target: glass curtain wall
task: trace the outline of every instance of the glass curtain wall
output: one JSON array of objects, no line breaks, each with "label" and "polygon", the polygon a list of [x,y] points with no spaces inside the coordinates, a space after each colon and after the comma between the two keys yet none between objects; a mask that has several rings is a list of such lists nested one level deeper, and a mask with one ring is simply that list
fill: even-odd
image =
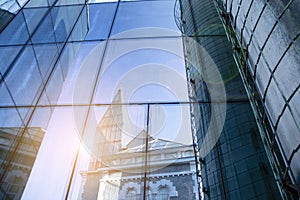
[{"label": "glass curtain wall", "polygon": [[[189,37],[185,37],[184,41],[185,53],[188,62],[186,64],[191,99],[202,102],[202,104],[196,105],[191,108],[194,129],[193,133],[197,136],[198,150],[202,183],[202,193],[204,199],[281,199],[276,183],[275,179],[272,173],[270,164],[267,157],[244,86],[234,59],[232,55],[232,48],[231,44],[228,40],[226,33],[216,7],[214,1],[206,0],[199,1],[195,0],[179,0],[178,3],[182,9],[177,15],[177,23],[181,30]],[[192,42],[191,37],[197,42]]]},{"label": "glass curtain wall", "polygon": [[[0,76],[0,127],[1,137],[0,148],[1,156],[0,160],[1,164],[0,172],[0,199],[20,199],[23,193],[40,149],[44,146],[44,142],[47,137],[48,127],[52,115],[55,111],[55,106],[57,103],[67,76],[70,65],[64,62],[70,62],[76,51],[75,46],[71,45],[72,51],[63,57],[61,53],[66,51],[67,43],[71,41],[75,38],[84,38],[88,28],[87,24],[86,7],[83,1],[75,5],[67,5],[63,7],[57,6],[54,1],[4,1],[0,3],[1,13],[0,45],[1,51],[0,55],[1,59]],[[39,105],[45,105],[42,109]]]},{"label": "glass curtain wall", "polygon": [[8,17],[0,36],[1,60],[0,110],[1,136],[1,175],[0,183],[2,199],[176,199],[200,199],[198,189],[198,176],[193,145],[194,140],[191,129],[190,103],[186,77],[183,37],[174,20],[174,0],[116,1],[102,0],[86,1],[39,1],[31,0],[22,4],[16,1],[8,1],[20,5],[16,12],[6,11],[14,14]]},{"label": "glass curtain wall", "polygon": [[[299,187],[300,183],[300,152],[299,101],[299,91],[300,85],[299,76],[300,48],[299,37],[300,33],[299,14],[300,3],[296,0],[285,1],[281,0],[276,2],[259,0],[260,1],[218,1],[224,21],[229,31],[229,35],[232,39],[233,44],[237,47],[235,51],[236,58],[240,64],[245,84],[254,107],[266,148],[269,152],[269,158],[274,166],[273,170],[280,184],[282,191],[297,198],[300,196],[300,191]],[[237,34],[230,34],[234,32]]]}]

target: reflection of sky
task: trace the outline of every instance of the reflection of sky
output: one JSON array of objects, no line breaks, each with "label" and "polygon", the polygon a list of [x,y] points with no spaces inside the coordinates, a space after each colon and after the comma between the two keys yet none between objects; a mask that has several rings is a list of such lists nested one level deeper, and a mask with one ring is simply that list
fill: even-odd
[{"label": "reflection of sky", "polygon": [[[149,27],[155,27],[173,30],[172,35],[180,36],[180,32],[179,32],[174,20],[174,15],[173,11],[174,3],[173,1],[141,1],[139,2],[125,2],[120,4],[112,31],[112,35],[115,35],[119,33],[124,31],[138,28]],[[162,36],[160,31],[154,36]],[[145,35],[149,36],[148,34]]]},{"label": "reflection of sky", "polygon": [[[169,80],[176,78],[171,76],[172,74],[176,74],[184,80],[185,75],[184,70],[184,64],[182,58],[168,52],[155,49],[145,49],[141,50],[138,50],[131,52],[116,59],[113,63],[108,66],[106,66],[102,72],[94,100],[95,103],[111,102],[115,93],[119,90],[119,87],[124,87],[123,95],[131,98],[124,101],[130,100],[128,101],[133,102],[142,101],[146,102],[150,100],[165,101],[170,101],[187,100],[185,99],[179,99],[170,93],[177,94],[182,93],[182,91],[168,91],[170,86],[161,84]],[[131,83],[124,82],[123,79],[131,81],[135,83],[139,83],[140,84],[132,87],[136,87],[137,91],[126,91],[126,86]],[[157,65],[164,65],[166,69],[160,72],[170,72],[170,74],[163,73],[159,73],[159,71],[154,71]],[[150,82],[154,83],[150,85],[149,87]]]}]

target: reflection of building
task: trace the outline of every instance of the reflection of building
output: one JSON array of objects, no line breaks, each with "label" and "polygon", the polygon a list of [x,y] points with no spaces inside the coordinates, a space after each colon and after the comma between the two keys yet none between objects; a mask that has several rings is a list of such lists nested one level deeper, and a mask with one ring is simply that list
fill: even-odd
[{"label": "reflection of building", "polygon": [[[13,159],[10,165],[10,169],[4,179],[4,182],[2,188],[3,192],[0,196],[1,199],[20,199],[26,184],[28,178],[32,168],[40,146],[44,136],[45,131],[40,128],[34,127],[29,128],[25,131],[24,136],[20,139],[20,135],[23,131],[23,129],[17,128],[5,128],[1,127],[0,130],[0,158],[1,166],[5,166],[9,160]],[[16,152],[11,146],[19,145],[13,143],[17,141],[20,145]],[[5,169],[1,168],[1,175]]]},{"label": "reflection of building", "polygon": [[[66,78],[70,64],[75,54],[78,49],[78,45],[71,44],[67,45],[67,41],[80,40],[87,33],[87,17],[84,4],[69,5],[68,3],[59,1],[22,1],[9,0],[0,2],[0,50],[0,58],[1,62],[0,71],[0,116],[1,146],[0,199],[19,199],[25,186],[44,134],[41,128],[31,128],[32,124],[39,127],[46,129],[50,118],[54,108],[49,106],[42,109],[36,107],[38,105],[52,105],[56,104],[62,90],[63,84]],[[60,2],[66,6],[59,6]],[[23,127],[30,127],[24,131]],[[37,123],[33,122],[35,119]]]},{"label": "reflection of building", "polygon": [[0,8],[0,32],[2,31],[12,18],[13,18],[14,14],[9,12],[9,11],[4,10]]},{"label": "reflection of building", "polygon": [[[116,199],[125,200],[136,200],[143,199],[144,191],[146,195],[146,199],[155,199],[159,200],[176,199],[184,200],[197,199],[197,185],[193,152],[192,146],[185,145],[155,138],[149,137],[147,157],[148,159],[146,167],[145,164],[145,140],[146,134],[144,130],[140,134],[127,144],[126,148],[108,156],[106,166],[103,166],[82,172],[83,180],[82,191],[79,198],[89,200],[93,199],[104,200]],[[144,180],[146,180],[146,187],[144,187]]]},{"label": "reflection of building", "polygon": [[119,152],[122,145],[122,138],[123,112],[121,108],[125,106],[117,105],[122,102],[122,93],[120,89],[113,99],[113,105],[110,106],[105,113],[98,125],[95,137],[94,138],[93,148],[92,152],[93,156],[90,162],[90,168],[94,168],[103,164],[105,164],[105,157],[114,153]]}]

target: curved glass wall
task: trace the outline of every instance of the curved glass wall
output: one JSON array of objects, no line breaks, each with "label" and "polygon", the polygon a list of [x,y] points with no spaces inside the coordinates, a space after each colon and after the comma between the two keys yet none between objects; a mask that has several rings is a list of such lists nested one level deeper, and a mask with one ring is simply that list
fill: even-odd
[{"label": "curved glass wall", "polygon": [[294,193],[299,195],[300,173],[300,128],[299,107],[296,102],[300,102],[299,95],[300,82],[299,79],[300,47],[299,38],[300,32],[299,14],[300,2],[296,0],[284,1],[283,0],[274,2],[260,0],[258,1],[221,1],[220,4],[228,14],[228,21],[236,32],[236,37],[239,44],[246,53],[246,57],[242,59],[247,65],[248,71],[245,76],[249,76],[248,83],[249,86],[255,83],[251,90],[257,91],[257,96],[253,98],[259,100],[253,104],[261,104],[261,108],[256,107],[258,116],[263,124],[267,124],[267,128],[265,128],[266,135],[269,139],[268,144],[276,143],[279,149],[280,153],[270,150],[273,155],[275,161],[277,156],[282,157],[285,163],[279,163],[278,179],[281,179],[283,185]]},{"label": "curved glass wall", "polygon": [[[200,1],[193,0],[189,1],[179,1],[181,8],[181,20],[180,25],[187,36],[192,36],[197,42],[196,46],[188,40],[184,40],[185,52],[188,61],[195,60],[196,62],[186,64],[190,87],[190,98],[194,101],[206,102],[206,104],[193,107],[192,113],[192,117],[195,122],[195,133],[197,137],[202,184],[202,192],[204,199],[280,199],[279,191],[276,184],[259,132],[245,89],[233,56],[231,44],[228,40],[217,10],[213,1]],[[215,137],[209,139],[211,143],[217,142],[209,153],[203,153],[207,143],[208,134],[218,134],[219,130],[218,140],[214,141]],[[226,95],[222,100],[220,89],[223,85]],[[211,60],[203,56],[203,50],[210,56]],[[219,123],[223,123],[222,129],[218,130]],[[214,72],[216,69],[220,72],[220,77]],[[214,94],[218,90],[218,95]]]}]

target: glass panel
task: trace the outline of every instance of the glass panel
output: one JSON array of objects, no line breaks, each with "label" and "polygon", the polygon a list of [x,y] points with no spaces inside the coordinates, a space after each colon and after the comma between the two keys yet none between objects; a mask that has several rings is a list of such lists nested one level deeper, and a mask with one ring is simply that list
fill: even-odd
[{"label": "glass panel", "polygon": [[38,128],[28,128],[26,131],[24,128],[24,121],[21,120],[21,113],[20,109],[13,108],[2,108],[0,111],[0,157],[1,171],[2,179],[0,187],[1,187],[0,198],[3,199],[20,199],[34,161],[36,153],[43,135],[43,131]]},{"label": "glass panel", "polygon": [[81,12],[83,8],[83,6],[65,6],[61,7],[54,7],[51,11],[51,15],[53,23],[55,35],[55,38],[57,42],[64,42],[68,36],[73,27],[77,20],[77,19]]},{"label": "glass panel", "polygon": [[181,18],[181,22],[183,26],[184,33],[189,36],[200,36],[225,35],[224,29],[221,21],[218,15],[217,11],[213,2],[211,1],[182,1],[181,5],[182,7]]},{"label": "glass panel", "polygon": [[140,199],[141,191],[141,187],[143,183],[144,176],[145,156],[145,124],[146,106],[132,105],[128,106],[118,105],[120,96],[116,95],[113,103],[117,105],[91,107],[86,130],[83,137],[83,145],[89,153],[89,167],[84,169],[81,173],[81,176],[84,181],[81,182],[83,190],[79,191],[80,198],[94,199],[98,197],[100,199],[124,199],[128,194],[135,195],[135,199]]},{"label": "glass panel", "polygon": [[63,5],[68,5],[81,4],[85,4],[85,0],[59,0],[61,1],[57,1],[56,6]]},{"label": "glass panel", "polygon": [[8,161],[7,165],[4,168],[5,173],[5,177],[3,177],[2,184],[1,188],[5,195],[0,194],[3,199],[9,198],[10,199],[20,199],[29,176],[30,172],[35,161],[36,156],[42,140],[44,136],[44,131],[41,129],[36,127],[28,128],[25,130],[18,127],[16,128],[5,128],[0,131],[1,135],[0,137],[8,141],[13,141],[16,143],[14,148],[7,149],[1,145],[1,154],[7,154],[6,161]]},{"label": "glass panel", "polygon": [[29,3],[27,3],[25,7],[44,7],[49,6],[48,1],[50,0],[30,0]]},{"label": "glass panel", "polygon": [[89,20],[90,18],[89,25],[89,30],[87,35],[85,39],[88,40],[101,39],[105,39],[107,38],[111,28],[112,24],[112,22],[116,8],[117,3],[109,3],[107,4],[91,4],[88,6],[89,10]]},{"label": "glass panel", "polygon": [[19,12],[17,16],[11,21],[5,29],[1,32],[0,37],[0,45],[17,44],[24,44],[29,40],[29,36],[28,31],[26,27],[25,19],[23,13],[24,12]]},{"label": "glass panel", "polygon": [[64,82],[64,80],[61,68],[59,64],[57,64],[47,84],[46,88],[45,93],[49,100],[49,102],[51,105],[55,105],[57,102],[61,93]]},{"label": "glass panel", "polygon": [[91,3],[99,3],[112,2],[118,2],[118,0],[88,0],[89,5]]},{"label": "glass panel", "polygon": [[[299,78],[300,76],[300,71],[298,65],[300,62],[299,50],[297,49],[296,44],[295,44],[290,47],[290,48],[287,53],[282,60],[274,74],[275,78],[279,84],[279,86],[286,99],[290,98],[289,97],[295,89],[299,86],[300,82]],[[298,40],[300,41],[300,37]]]},{"label": "glass panel", "polygon": [[246,23],[246,29],[250,31],[248,32],[252,32],[249,30],[254,30],[255,23],[256,23],[259,17],[259,12],[260,14],[264,5],[264,2],[262,1],[258,1],[254,3],[253,3],[250,9],[250,10]]},{"label": "glass panel", "polygon": [[81,14],[73,30],[72,29],[71,37],[67,40],[70,41],[79,41],[83,40],[88,32],[89,27],[88,26],[88,17],[87,10],[85,7],[81,13]]},{"label": "glass panel", "polygon": [[289,106],[290,104],[290,109],[293,115],[296,122],[300,122],[300,109],[299,105],[300,99],[300,91],[298,88],[298,90],[290,101]]},{"label": "glass panel", "polygon": [[18,60],[12,68],[12,69],[9,73],[5,79],[8,89],[13,97],[16,104],[19,105],[32,105],[35,101],[39,95],[41,90],[42,85],[42,81],[40,73],[37,65],[33,51],[32,46],[27,46],[20,56],[19,56]]},{"label": "glass panel", "polygon": [[197,199],[197,189],[195,185],[196,171],[195,157],[193,151],[193,142],[191,130],[190,106],[187,104],[175,105],[167,104],[161,105],[150,105],[149,120],[148,150],[147,155],[147,185],[148,199],[152,199],[151,197],[162,200],[169,199]]},{"label": "glass panel", "polygon": [[186,37],[184,38],[185,46],[185,57],[187,72],[187,77],[190,89],[189,94],[192,101],[214,101],[218,98],[218,101],[226,101],[226,99],[233,100],[245,100],[247,97],[244,89],[241,80],[237,67],[231,53],[232,51],[230,45],[229,45],[225,36],[209,36],[205,37],[196,37],[192,38]]},{"label": "glass panel", "polygon": [[[284,26],[286,28],[282,29],[281,30],[285,33],[281,35],[283,35],[287,36],[288,40],[288,41],[292,41],[298,33],[299,31],[300,24],[298,18],[299,16],[297,10],[299,9],[300,3],[296,1],[292,1],[288,7],[288,9],[282,9],[282,13],[283,12],[285,13],[281,16],[279,23],[280,26]],[[278,5],[281,3],[277,3],[277,7],[279,7]],[[286,4],[288,3],[290,2],[286,2]],[[276,9],[275,7],[274,9]],[[287,25],[288,23],[288,27]]]},{"label": "glass panel", "polygon": [[259,52],[259,48],[258,48],[256,43],[252,42],[251,42],[248,47],[249,57],[249,62],[252,63],[248,65],[248,69],[249,67],[252,73],[253,73],[255,66],[256,63],[258,58]]},{"label": "glass panel", "polygon": [[[53,108],[52,115],[50,116],[51,112],[50,108],[44,107],[46,108],[37,108],[29,125],[29,127],[38,127],[45,131],[45,135],[43,140],[33,168],[24,192],[22,198],[27,199],[46,199],[50,196],[55,199],[59,199],[65,194],[65,190],[69,181],[71,171],[74,161],[77,149],[79,146],[79,134],[82,130],[83,124],[86,117],[87,107],[65,107]],[[42,185],[38,190],[35,188]],[[46,178],[48,182],[45,182]]]},{"label": "glass panel", "polygon": [[0,8],[3,10],[8,11],[12,13],[17,13],[20,8],[16,1],[14,0],[9,0],[11,1],[7,1],[1,2]]},{"label": "glass panel", "polygon": [[34,34],[31,39],[31,40],[33,44],[38,43],[46,43],[55,42],[55,38],[54,33],[53,24],[50,13],[48,13],[46,17],[44,19],[39,25],[39,27]]},{"label": "glass panel", "polygon": [[14,105],[12,98],[8,91],[6,83],[3,81],[2,80],[2,76],[0,75],[1,80],[0,89],[0,105],[3,106],[10,106]]},{"label": "glass panel", "polygon": [[279,90],[278,86],[273,79],[270,84],[269,88],[266,95],[265,104],[267,110],[271,118],[273,124],[275,124],[282,110],[285,103],[285,102],[280,91]]},{"label": "glass panel", "polygon": [[[122,38],[142,37],[165,36],[178,36],[181,34],[177,27],[175,23],[174,16],[174,1],[144,1],[142,2],[129,2],[120,3],[119,8],[117,14],[116,20],[113,27],[112,33],[113,37]],[[131,30],[138,29],[133,32],[123,33],[122,32]],[[149,32],[149,28],[153,28]],[[116,35],[121,32],[123,34]]]},{"label": "glass panel", "polygon": [[42,78],[45,82],[50,72],[57,61],[58,55],[58,49],[56,45],[54,44],[48,44],[44,45],[33,45],[33,47],[37,60],[42,77]]},{"label": "glass panel", "polygon": [[[276,198],[277,194],[263,192],[271,186],[274,190],[276,186],[271,171],[264,149],[251,107],[249,103],[231,103],[223,104],[217,103],[215,104],[199,104],[199,115],[195,112],[196,127],[198,139],[198,143],[200,150],[202,183],[203,187],[212,186],[209,190],[212,198],[219,198],[224,195],[222,190],[231,196],[235,196],[239,199],[244,198],[238,190],[244,191],[247,187],[247,198],[255,198],[259,196],[265,196],[262,198],[271,199]],[[253,182],[258,183],[262,189],[258,190]]]},{"label": "glass panel", "polygon": [[24,14],[27,24],[27,25],[30,35],[32,35],[36,29],[40,24],[43,18],[48,10],[48,8],[35,8],[37,9],[31,8],[33,9],[23,9]]},{"label": "glass panel", "polygon": [[[74,104],[89,103],[95,83],[97,76],[97,71],[99,68],[100,62],[102,58],[102,53],[105,42],[88,42],[84,43],[71,43],[67,45],[60,60],[61,60],[61,67],[65,75],[68,68],[71,68],[65,78],[65,83],[58,103]],[[75,51],[78,47],[78,54],[74,54],[73,51]]]},{"label": "glass panel", "polygon": [[268,63],[271,69],[272,71],[288,46],[289,45],[289,41],[284,35],[282,32],[282,30],[281,26],[277,25],[272,33],[263,50],[263,54],[265,58],[267,58]]},{"label": "glass panel", "polygon": [[271,73],[269,67],[266,63],[265,59],[261,57],[261,58],[258,64],[257,63],[256,74],[256,79],[255,81],[258,86],[258,89],[262,97],[266,91],[270,77],[271,77]]},{"label": "glass panel", "polygon": [[[272,11],[268,6],[263,12],[257,25],[256,30],[254,33],[254,35],[253,40],[256,41],[259,47],[262,47],[267,38],[271,31],[271,30],[276,22],[276,20],[277,20]],[[277,25],[278,27],[278,24]]]},{"label": "glass panel", "polygon": [[167,38],[163,39],[154,39],[124,40],[109,41],[104,62],[101,68],[101,74],[97,86],[97,90],[95,94],[94,103],[103,103],[111,102],[114,95],[121,89],[123,94],[123,102],[135,102],[178,101],[182,100],[184,101],[188,99],[183,56],[182,53],[182,43],[181,38]]},{"label": "glass panel", "polygon": [[[16,57],[21,50],[22,48],[22,46],[9,46],[5,47],[0,47],[0,52],[1,50],[0,57],[0,72],[3,74],[5,74],[6,70],[10,67],[11,63],[16,59]],[[8,55],[10,56],[7,56]]]},{"label": "glass panel", "polygon": [[[293,150],[297,149],[296,148],[300,143],[300,132],[293,118],[289,109],[286,109],[279,122],[277,131],[277,135],[284,152],[286,159],[289,159]],[[299,161],[299,151],[293,156],[295,156],[292,161],[291,166],[292,166],[291,170],[296,179],[296,181],[299,181],[299,170],[300,172]]]}]

